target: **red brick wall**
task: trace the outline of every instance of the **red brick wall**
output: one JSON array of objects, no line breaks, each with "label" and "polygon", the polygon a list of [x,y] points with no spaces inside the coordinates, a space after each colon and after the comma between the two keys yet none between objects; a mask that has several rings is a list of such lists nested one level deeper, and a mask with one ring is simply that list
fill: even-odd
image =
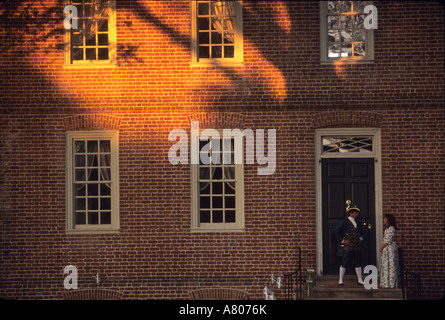
[{"label": "red brick wall", "polygon": [[[189,298],[196,289],[224,287],[245,292],[252,298],[261,298],[264,284],[272,273],[293,272],[297,263],[297,248],[302,247],[303,268],[316,267],[314,129],[322,127],[380,127],[382,135],[382,178],[383,212],[395,214],[400,228],[396,241],[405,251],[405,263],[410,270],[422,273],[423,298],[435,298],[443,296],[445,183],[444,144],[444,47],[443,8],[435,2],[374,2],[378,9],[379,24],[375,34],[375,64],[328,66],[319,64],[319,7],[316,1],[244,1],[244,65],[232,67],[190,67],[189,1],[117,1],[117,64],[116,68],[68,69],[63,68],[62,5],[58,0],[5,2],[1,4],[0,54],[1,78],[1,193],[1,232],[0,297],[15,299],[61,299],[65,297],[63,267],[73,263],[79,270],[79,289],[87,290],[86,297],[97,287],[93,277],[98,271],[102,280],[100,287],[119,292],[122,299]],[[185,165],[171,165],[167,157],[169,148],[168,133],[175,128],[190,129],[190,120],[199,120],[202,126],[277,130],[277,169],[272,176],[257,176],[257,164],[245,166],[245,233],[190,234],[190,168]],[[111,128],[119,130],[120,176],[120,233],[111,235],[65,235],[65,130],[84,129]]]}]

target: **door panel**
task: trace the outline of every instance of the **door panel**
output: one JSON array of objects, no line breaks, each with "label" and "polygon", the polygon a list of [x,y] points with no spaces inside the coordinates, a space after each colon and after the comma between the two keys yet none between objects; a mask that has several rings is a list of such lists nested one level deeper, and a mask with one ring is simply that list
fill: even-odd
[{"label": "door panel", "polygon": [[[338,274],[339,260],[336,254],[337,252],[337,244],[334,233],[334,229],[340,221],[346,217],[345,211],[346,205],[346,200],[351,200],[361,209],[358,219],[361,224],[365,224],[363,231],[364,241],[362,247],[362,262],[363,266],[370,264],[376,265],[375,216],[374,163],[374,159],[322,159],[322,233],[323,243],[323,270],[324,274]],[[371,230],[367,227],[371,224]]]}]

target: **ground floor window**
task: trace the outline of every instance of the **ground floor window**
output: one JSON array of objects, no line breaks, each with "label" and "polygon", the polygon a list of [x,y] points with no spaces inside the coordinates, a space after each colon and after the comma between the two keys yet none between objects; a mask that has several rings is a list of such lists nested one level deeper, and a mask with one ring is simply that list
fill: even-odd
[{"label": "ground floor window", "polygon": [[192,183],[192,231],[238,231],[242,230],[244,225],[243,200],[243,164],[237,161],[237,153],[242,153],[242,133],[238,131],[220,131],[211,129],[212,131],[203,130],[204,135],[199,132],[192,132],[191,139],[196,148],[192,147],[192,151],[197,153],[195,157],[197,161],[191,165]]},{"label": "ground floor window", "polygon": [[115,231],[119,230],[118,155],[118,135],[116,131],[80,131],[67,133],[67,154],[66,158],[67,166],[67,231],[78,232],[92,232]]}]

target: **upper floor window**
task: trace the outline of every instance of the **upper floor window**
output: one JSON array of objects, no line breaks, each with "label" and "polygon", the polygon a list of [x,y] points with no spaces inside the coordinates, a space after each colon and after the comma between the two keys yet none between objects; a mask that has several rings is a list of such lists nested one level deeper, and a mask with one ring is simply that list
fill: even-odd
[{"label": "upper floor window", "polygon": [[86,66],[111,65],[115,63],[116,48],[115,0],[67,0],[65,4],[74,6],[77,10],[71,11],[71,29],[65,29],[65,65]]},{"label": "upper floor window", "polygon": [[371,4],[369,1],[347,1],[336,0],[332,1],[320,1],[320,36],[321,62],[326,62],[331,63],[339,60],[347,62],[371,62],[374,58],[374,52],[373,29],[366,29],[364,21],[367,15],[364,11],[366,5]]},{"label": "upper floor window", "polygon": [[231,62],[242,62],[243,58],[242,14],[242,6],[241,1],[191,1],[192,10],[192,62],[208,63]]}]

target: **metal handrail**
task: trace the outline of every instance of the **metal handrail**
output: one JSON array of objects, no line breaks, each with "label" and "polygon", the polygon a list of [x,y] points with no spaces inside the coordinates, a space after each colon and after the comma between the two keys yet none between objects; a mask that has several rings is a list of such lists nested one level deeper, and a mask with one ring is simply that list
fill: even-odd
[{"label": "metal handrail", "polygon": [[301,248],[298,248],[298,267],[295,272],[284,275],[284,300],[301,300],[303,295],[302,288],[302,278],[301,255]]},{"label": "metal handrail", "polygon": [[403,251],[401,248],[398,248],[399,259],[400,275],[401,284],[402,290],[402,295],[404,300],[411,300],[420,299],[421,295],[421,282],[420,273],[409,271],[405,269]]}]

